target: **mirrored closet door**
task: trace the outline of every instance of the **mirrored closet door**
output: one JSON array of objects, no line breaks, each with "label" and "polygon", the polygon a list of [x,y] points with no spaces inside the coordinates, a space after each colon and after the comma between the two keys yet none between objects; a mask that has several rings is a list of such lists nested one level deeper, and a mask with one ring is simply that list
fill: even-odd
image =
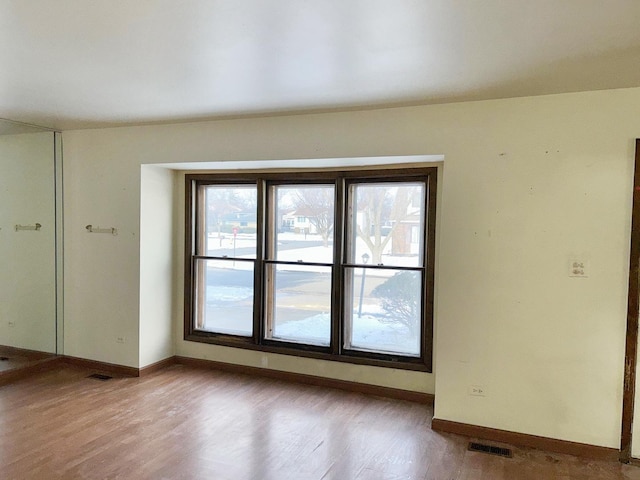
[{"label": "mirrored closet door", "polygon": [[54,356],[59,351],[57,318],[59,311],[56,303],[58,279],[56,246],[60,220],[56,207],[56,188],[57,166],[56,162],[57,136],[53,131],[16,123],[0,119],[0,373],[40,362]]}]

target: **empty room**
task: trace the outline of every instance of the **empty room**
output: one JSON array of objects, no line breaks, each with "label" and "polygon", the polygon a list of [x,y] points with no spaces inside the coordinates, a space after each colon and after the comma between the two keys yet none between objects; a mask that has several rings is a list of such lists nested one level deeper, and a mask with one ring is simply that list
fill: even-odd
[{"label": "empty room", "polygon": [[637,391],[640,229],[640,3],[630,0],[451,1],[441,0],[258,0],[26,1],[0,0],[0,427],[0,479],[292,479],[299,480],[640,479],[640,438]]}]

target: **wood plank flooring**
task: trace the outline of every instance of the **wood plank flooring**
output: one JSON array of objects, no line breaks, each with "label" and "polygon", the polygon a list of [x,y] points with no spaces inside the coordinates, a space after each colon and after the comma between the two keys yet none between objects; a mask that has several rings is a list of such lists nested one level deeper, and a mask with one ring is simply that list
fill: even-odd
[{"label": "wood plank flooring", "polygon": [[539,480],[640,479],[640,468],[612,462],[594,461],[530,449],[514,448],[513,459],[466,451],[469,438],[431,431],[432,406],[233,374],[176,365],[142,378],[116,378],[106,381],[85,378],[91,371],[65,366],[0,387],[0,478],[25,480],[86,479],[329,480]]}]

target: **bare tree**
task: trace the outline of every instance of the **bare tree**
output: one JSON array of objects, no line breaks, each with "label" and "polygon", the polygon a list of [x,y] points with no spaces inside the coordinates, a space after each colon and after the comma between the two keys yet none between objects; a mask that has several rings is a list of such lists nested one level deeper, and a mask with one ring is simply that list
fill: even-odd
[{"label": "bare tree", "polygon": [[207,222],[209,226],[209,230],[216,228],[219,236],[221,236],[223,223],[229,216],[243,212],[255,211],[257,202],[255,189],[211,186],[207,188],[206,199]]},{"label": "bare tree", "polygon": [[314,226],[317,232],[322,238],[324,246],[327,247],[329,243],[329,239],[333,230],[334,222],[334,208],[335,202],[334,193],[334,189],[324,186],[309,186],[296,189],[293,201],[296,209],[296,214],[308,218],[310,223]]},{"label": "bare tree", "polygon": [[[373,265],[381,263],[382,253],[393,238],[398,244],[406,241],[406,233],[400,228],[401,222],[408,217],[410,205],[417,190],[416,186],[403,184],[398,186],[358,185],[355,209],[361,218],[355,224],[356,233],[368,247],[371,253]],[[307,218],[322,238],[324,245],[328,247],[328,241],[333,231],[335,202],[333,189],[325,186],[306,186],[302,188],[297,188],[293,197],[293,204],[296,209],[296,214]],[[404,246],[398,248],[398,253],[406,253]]]},{"label": "bare tree", "polygon": [[[367,246],[371,252],[373,264],[380,264],[383,252],[393,237],[400,224],[408,215],[408,211],[415,187],[402,186],[393,188],[385,186],[370,186],[362,185],[358,187],[357,209],[362,216],[362,221],[356,223],[357,234]],[[387,231],[383,233],[384,227]]]}]

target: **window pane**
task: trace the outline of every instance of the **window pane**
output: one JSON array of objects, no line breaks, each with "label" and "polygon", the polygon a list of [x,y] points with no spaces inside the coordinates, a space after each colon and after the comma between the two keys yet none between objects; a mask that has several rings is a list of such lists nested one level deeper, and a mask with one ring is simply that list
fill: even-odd
[{"label": "window pane", "polygon": [[348,253],[349,263],[415,267],[422,266],[423,259],[424,203],[425,188],[423,183],[409,183],[389,182],[387,183],[372,183],[352,184],[349,191],[351,200],[349,211]]},{"label": "window pane", "polygon": [[315,267],[291,265],[267,265],[267,313],[266,338],[316,345],[330,345],[331,289],[331,267]]},{"label": "window pane", "polygon": [[335,189],[333,185],[306,185],[304,186],[276,186],[272,188],[276,191],[274,196],[276,204],[274,221],[275,240],[272,246],[270,258],[282,261],[301,261],[319,263],[333,263],[333,231],[335,199]]},{"label": "window pane", "polygon": [[246,258],[255,258],[256,252],[257,206],[257,190],[255,185],[232,185],[216,186],[209,185],[204,187],[204,219],[205,227],[204,232],[205,238],[202,255],[208,256]]},{"label": "window pane", "polygon": [[253,331],[254,269],[254,262],[250,261],[218,260],[209,260],[197,259],[196,264],[196,281],[198,286],[195,302],[195,330],[245,336],[251,336]]},{"label": "window pane", "polygon": [[346,268],[346,282],[344,347],[348,349],[400,354],[410,356],[420,356],[421,320],[421,299],[422,285],[420,272],[416,271],[362,268]]}]

